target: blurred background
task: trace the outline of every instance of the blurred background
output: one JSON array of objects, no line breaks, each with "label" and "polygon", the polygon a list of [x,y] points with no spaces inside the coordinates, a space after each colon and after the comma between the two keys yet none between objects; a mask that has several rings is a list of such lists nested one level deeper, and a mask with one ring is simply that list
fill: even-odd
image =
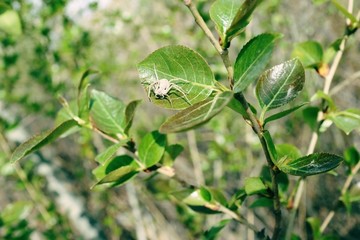
[{"label": "blurred background", "polygon": [[[184,205],[175,201],[167,194],[173,190],[174,183],[163,177],[156,177],[145,181],[146,177],[138,179],[124,186],[112,189],[101,188],[89,190],[96,180],[91,172],[97,165],[93,158],[104,149],[100,136],[87,131],[82,131],[63,140],[59,140],[15,165],[9,164],[9,158],[13,149],[31,136],[54,126],[61,106],[57,98],[62,95],[69,101],[75,99],[79,81],[83,72],[88,68],[101,72],[91,77],[92,86],[126,102],[136,99],[144,100],[136,113],[132,134],[135,139],[140,139],[146,132],[157,129],[172,112],[158,108],[149,103],[138,77],[136,65],[154,50],[172,44],[185,45],[199,52],[207,61],[214,72],[216,79],[226,84],[226,72],[220,58],[181,1],[165,0],[156,1],[144,0],[121,1],[111,0],[94,1],[48,0],[1,0],[0,5],[1,14],[3,4],[11,5],[12,11],[0,16],[0,187],[0,239],[201,239],[203,232],[221,220],[222,216],[197,214]],[[174,164],[178,175],[192,183],[214,186],[222,190],[229,197],[242,186],[245,177],[259,175],[265,162],[258,140],[239,115],[226,108],[223,113],[198,130],[169,136],[169,142],[181,144],[186,148]],[[263,2],[254,13],[253,19],[244,34],[234,40],[230,49],[230,55],[233,62],[246,41],[258,34],[265,32],[278,32],[284,34],[274,51],[271,64],[278,64],[289,59],[296,43],[311,40],[319,41],[325,48],[344,34],[345,24],[344,18],[334,6],[323,1],[269,0]],[[332,96],[339,109],[360,108],[360,41],[358,33],[348,41],[343,58],[334,79]],[[336,170],[340,177],[328,174],[309,178],[310,183],[300,209],[298,228],[303,230],[305,217],[314,216],[323,219],[336,201],[344,181],[345,167],[341,166]],[[303,114],[300,110],[269,127],[276,144],[289,143],[297,146],[305,155],[311,134],[311,128],[304,121]],[[359,130],[346,135],[334,127],[330,127],[320,138],[315,151],[327,151],[342,155],[344,150],[352,146],[360,150],[360,139]],[[360,205],[354,205],[350,216],[341,207],[326,232],[338,235],[342,239],[357,239],[360,234]],[[322,89],[324,80],[313,71],[308,70],[306,85],[301,95],[294,104],[308,101],[315,92]],[[244,208],[244,214],[259,227],[272,226],[273,222],[269,209],[259,208],[248,212]],[[243,225],[233,222],[223,230],[220,239],[254,239]],[[196,1],[199,10],[211,28],[215,31],[208,12],[213,1]],[[252,87],[245,93],[250,102],[257,106]],[[360,9],[360,1],[354,1],[355,13]],[[290,193],[295,178],[291,178]],[[347,0],[338,1],[346,6]],[[353,182],[360,181],[358,176]]]}]

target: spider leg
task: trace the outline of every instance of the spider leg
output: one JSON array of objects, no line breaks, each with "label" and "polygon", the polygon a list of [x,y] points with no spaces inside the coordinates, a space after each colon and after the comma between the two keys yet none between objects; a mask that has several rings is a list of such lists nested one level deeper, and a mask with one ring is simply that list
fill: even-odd
[{"label": "spider leg", "polygon": [[173,83],[170,84],[170,89],[172,88],[179,92],[183,95],[183,97],[188,104],[191,105],[192,105],[186,95],[189,93],[187,93],[180,87]]}]

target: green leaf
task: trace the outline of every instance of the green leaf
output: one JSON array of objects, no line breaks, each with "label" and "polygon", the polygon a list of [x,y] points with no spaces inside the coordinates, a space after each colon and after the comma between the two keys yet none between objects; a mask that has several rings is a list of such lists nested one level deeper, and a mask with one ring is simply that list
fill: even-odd
[{"label": "green leaf", "polygon": [[[241,4],[242,3],[238,0],[216,0],[212,5],[209,12],[210,13],[210,17],[215,24],[216,28],[217,31],[222,41],[223,47],[227,44],[226,41],[226,33],[232,24],[233,21],[236,15],[240,8]],[[243,26],[244,27],[247,25]]]},{"label": "green leaf", "polygon": [[278,158],[277,152],[271,136],[269,132],[270,131],[265,130],[263,133],[263,136],[267,146],[268,151],[269,151],[272,162],[275,164]]},{"label": "green leaf", "polygon": [[256,89],[256,95],[260,104],[263,109],[263,112],[265,112],[269,109],[277,108],[293,100],[299,93],[302,89],[305,81],[305,74],[304,69],[301,63],[298,59],[294,59],[276,66],[264,72],[260,77],[257,84]]},{"label": "green leaf", "polygon": [[321,235],[321,231],[320,229],[321,223],[319,219],[314,217],[310,217],[309,219],[308,217],[306,221],[309,223],[310,227],[311,225],[313,239],[315,240],[316,239],[320,239]]},{"label": "green leaf", "polygon": [[[245,119],[248,119],[249,117],[247,112],[246,111],[246,110],[237,98],[244,98],[242,94],[243,93],[235,93],[233,98],[230,101],[227,106],[236,112],[241,114]],[[244,101],[246,100],[244,99],[243,99]],[[250,105],[249,106],[250,108]]]},{"label": "green leaf", "polygon": [[253,195],[259,193],[265,193],[267,192],[267,188],[264,184],[260,177],[250,177],[245,179],[245,191],[247,195]]},{"label": "green leaf", "polygon": [[212,196],[209,190],[208,191],[205,187],[201,186],[203,187],[200,187],[199,192],[201,196],[205,201],[210,202],[212,201]]},{"label": "green leaf", "polygon": [[311,101],[313,101],[317,99],[322,99],[326,101],[329,107],[330,112],[331,111],[335,111],[336,110],[336,106],[332,98],[327,94],[322,91],[318,90],[320,91],[318,91],[311,97]]},{"label": "green leaf", "polygon": [[203,237],[200,239],[205,240],[215,240],[220,232],[231,220],[229,219],[224,219],[215,225],[210,228],[210,229],[205,231]]},{"label": "green leaf", "polygon": [[354,24],[358,23],[358,21],[356,17],[349,12],[348,12],[346,8],[342,6],[339,2],[335,0],[331,0],[331,4],[332,2],[333,4],[344,16],[350,20],[352,24]]},{"label": "green leaf", "polygon": [[5,225],[5,226],[9,226],[14,222],[18,222],[26,218],[30,214],[33,207],[31,202],[25,201],[19,201],[6,205],[6,207],[1,209],[0,216],[1,223]]},{"label": "green leaf", "polygon": [[111,134],[121,134],[121,135],[125,134],[126,121],[125,116],[125,106],[123,102],[117,99],[110,96],[103,92],[95,90],[92,90],[91,95],[91,101],[90,112],[93,124],[100,130],[106,133]]},{"label": "green leaf", "polygon": [[65,122],[64,122],[52,129],[35,136],[34,136],[16,148],[11,157],[11,162],[13,163],[21,159],[29,154],[50,143],[58,138],[64,133],[70,129],[76,126],[77,126],[77,122],[73,120],[69,120]]},{"label": "green leaf", "polygon": [[306,68],[310,67],[314,67],[317,68],[323,61],[323,50],[321,44],[315,41],[308,41],[297,44],[294,49],[292,55],[294,58],[298,58]]},{"label": "green leaf", "polygon": [[303,111],[303,117],[305,121],[310,127],[312,131],[317,131],[318,125],[317,119],[318,113],[321,110],[317,107],[310,106],[310,107],[305,108]]},{"label": "green leaf", "polygon": [[213,97],[215,98],[205,100],[201,102],[197,103],[190,107],[172,116],[164,122],[160,128],[160,131],[164,133],[180,132],[197,127],[207,122],[221,111],[229,103],[233,96],[232,92],[224,92]]},{"label": "green leaf", "polygon": [[201,195],[204,194],[205,194],[205,198],[206,197],[210,197],[206,195],[206,194],[199,189],[192,192],[192,193],[182,200],[182,201],[194,210],[194,211],[207,214],[218,213],[218,210],[217,212],[219,205],[216,203],[210,203],[208,200],[208,198],[206,199]]},{"label": "green leaf", "polygon": [[97,71],[89,69],[88,70],[84,72],[79,83],[78,88],[78,93],[77,97],[78,105],[78,116],[83,119],[87,121],[89,110],[89,106],[90,102],[89,99],[88,88],[90,85],[88,78],[89,75],[97,73]]},{"label": "green leaf", "polygon": [[116,185],[122,184],[129,180],[137,174],[140,170],[139,165],[135,162],[133,158],[127,155],[122,155],[116,157],[111,160],[106,162],[95,169],[92,172],[98,181],[93,187],[100,184],[108,183],[112,182]]},{"label": "green leaf", "polygon": [[181,153],[184,149],[184,148],[182,145],[178,144],[174,144],[172,145],[168,145],[165,147],[165,151],[164,156],[162,162],[163,165],[166,166],[172,166],[175,160]]},{"label": "green leaf", "polygon": [[22,34],[22,30],[21,23],[19,16],[17,12],[12,10],[8,10],[0,14],[0,31],[2,31],[6,33],[15,37],[17,37],[21,35]]},{"label": "green leaf", "polygon": [[325,50],[324,56],[324,60],[323,61],[328,64],[329,63],[332,61],[336,54],[340,49],[341,41],[342,43],[343,38],[340,38],[336,40]]},{"label": "green leaf", "polygon": [[126,106],[125,114],[125,118],[126,126],[124,131],[127,136],[132,125],[134,116],[135,116],[135,111],[138,106],[141,102],[141,100],[135,100],[131,102]]},{"label": "green leaf", "polygon": [[153,131],[145,135],[140,144],[138,150],[140,161],[144,164],[146,168],[150,167],[154,165],[160,161],[164,153],[166,144],[166,135],[162,134],[157,131]]},{"label": "green leaf", "polygon": [[286,110],[279,112],[268,117],[264,120],[263,127],[268,123],[275,120],[279,119],[288,115],[309,103],[303,103],[301,104]]},{"label": "green leaf", "polygon": [[277,146],[276,144],[276,149],[278,156],[279,159],[286,157],[292,159],[297,159],[301,157],[301,153],[299,149],[295,146],[290,144],[278,144]]},{"label": "green leaf", "polygon": [[344,131],[347,134],[351,133],[352,131],[356,129],[360,129],[360,110],[358,109],[350,109],[343,111],[334,113],[330,113],[327,117],[329,119],[333,121],[337,127]]},{"label": "green leaf", "polygon": [[255,201],[250,204],[249,208],[253,208],[264,207],[269,208],[273,206],[273,200],[269,198],[263,197],[256,199]]},{"label": "green leaf", "polygon": [[282,36],[278,34],[269,34],[267,33],[259,35],[252,39],[242,48],[237,57],[234,67],[234,92],[238,92],[242,91],[254,81],[257,80],[260,75],[265,69],[266,66],[270,60],[274,45],[276,40]]},{"label": "green leaf", "polygon": [[323,173],[331,170],[335,168],[343,161],[342,157],[333,154],[327,153],[315,153],[307,156],[296,159],[291,159],[293,158],[287,157],[280,159],[277,163],[277,167],[282,171],[291,175],[302,176],[308,176]]},{"label": "green leaf", "polygon": [[2,14],[7,11],[12,9],[11,8],[9,5],[8,5],[2,2],[0,2],[0,14]]},{"label": "green leaf", "polygon": [[102,165],[109,161],[113,158],[117,151],[120,147],[126,145],[127,141],[128,140],[123,140],[125,141],[121,141],[118,143],[114,144],[106,149],[105,151],[96,156],[95,161],[96,161]]},{"label": "green leaf", "polygon": [[354,166],[359,162],[360,158],[360,154],[354,146],[352,146],[348,148],[344,151],[344,158],[345,162],[350,168]]},{"label": "green leaf", "polygon": [[[214,76],[210,68],[204,59],[196,52],[184,46],[169,46],[158,49],[151,54],[138,65],[139,76],[142,80],[142,84],[152,102],[160,107],[176,109],[183,109],[208,98],[215,88],[215,83]],[[156,96],[154,92],[155,83],[163,79],[165,79],[173,85],[164,97]]]}]

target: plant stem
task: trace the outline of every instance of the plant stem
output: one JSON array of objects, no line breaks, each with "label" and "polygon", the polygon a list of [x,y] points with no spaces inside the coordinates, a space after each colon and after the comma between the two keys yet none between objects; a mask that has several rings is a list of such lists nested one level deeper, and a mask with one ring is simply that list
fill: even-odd
[{"label": "plant stem", "polygon": [[[293,207],[291,210],[289,218],[288,225],[286,233],[286,240],[290,240],[293,229],[297,211],[299,207],[300,201],[305,187],[306,179],[302,177],[298,179],[298,181],[295,198]],[[336,54],[328,74],[326,75],[324,83],[323,92],[328,95],[330,91],[330,87],[334,77],[337,70],[345,48],[345,46],[349,36],[345,34],[340,44],[339,49]],[[307,155],[308,155],[314,152],[316,144],[318,141],[319,135],[319,131],[314,131],[312,134],[309,146],[308,147]],[[317,118],[318,123],[323,120],[324,115],[324,111],[319,111]],[[348,10],[351,14],[353,5],[352,0],[349,0],[348,5]],[[346,19],[346,23],[348,24],[348,19]]]},{"label": "plant stem", "polygon": [[[281,228],[281,222],[282,218],[281,213],[280,199],[278,189],[278,184],[276,176],[276,168],[273,163],[270,156],[265,139],[264,139],[262,127],[255,115],[251,111],[245,98],[241,92],[234,95],[237,100],[241,103],[244,109],[246,109],[246,116],[244,116],[245,120],[249,122],[254,132],[257,134],[262,146],[270,171],[271,175],[273,196],[274,200],[274,204],[275,224],[274,231],[272,239],[278,239],[280,234]],[[228,73],[228,78],[231,90],[234,82],[234,70],[231,62],[229,58],[228,51],[227,49],[222,49],[219,43],[214,36],[208,27],[195,6],[193,4],[191,0],[184,0],[184,4],[188,7],[195,19],[195,21],[204,32],[220,55]]]}]

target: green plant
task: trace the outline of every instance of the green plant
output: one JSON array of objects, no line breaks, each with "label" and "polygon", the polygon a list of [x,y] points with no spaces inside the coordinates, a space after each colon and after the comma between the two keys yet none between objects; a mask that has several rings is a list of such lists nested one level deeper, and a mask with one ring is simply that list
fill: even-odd
[{"label": "green plant", "polygon": [[[94,159],[100,165],[92,171],[97,180],[93,187],[105,184],[112,187],[122,185],[144,173],[152,177],[160,174],[176,181],[178,189],[171,189],[171,196],[198,212],[210,214],[222,213],[253,230],[259,238],[267,239],[272,231],[271,239],[292,238],[293,225],[306,177],[330,171],[338,166],[344,160],[340,156],[326,152],[314,153],[314,149],[319,133],[325,131],[330,121],[347,134],[360,127],[360,110],[354,109],[339,111],[329,95],[330,85],[347,40],[358,28],[359,20],[333,0],[335,6],[349,19],[344,37],[335,42],[324,54],[320,44],[314,41],[298,44],[293,53],[296,58],[286,61],[266,70],[276,42],[282,35],[273,33],[263,33],[253,38],[244,45],[233,64],[229,58],[230,42],[243,32],[250,21],[252,13],[261,2],[246,0],[242,3],[234,0],[216,0],[210,9],[210,16],[220,37],[219,42],[215,37],[191,0],[184,0],[184,4],[188,7],[196,22],[216,49],[227,71],[228,84],[215,80],[214,73],[203,57],[198,53],[184,46],[169,46],[158,49],[143,60],[137,66],[142,84],[150,101],[161,107],[179,111],[164,122],[159,129],[145,134],[139,142],[133,139],[130,132],[140,100],[136,100],[126,104],[120,100],[94,89],[90,90],[89,75],[96,73],[90,69],[84,73],[78,86],[76,101],[68,103],[65,98],[59,97],[63,107],[58,116],[60,124],[48,131],[33,137],[15,149],[10,160],[14,163],[63,135],[67,136],[82,128],[102,135],[108,147]],[[243,186],[228,198],[222,190],[203,184],[194,186],[183,179],[174,172],[173,163],[183,150],[182,146],[168,141],[168,134],[190,130],[208,122],[214,117],[222,113],[225,108],[233,109],[251,128],[258,137],[267,166],[259,176],[246,178]],[[320,107],[304,116],[306,121],[312,123],[314,133],[306,156],[302,156],[295,146],[275,144],[268,126],[273,122],[288,115],[305,106],[305,102],[271,114],[269,112],[293,101],[303,89],[305,81],[305,66],[316,70],[320,75],[326,77],[323,91],[317,92],[311,100],[321,99]],[[273,211],[275,222],[271,229],[264,230],[248,221],[241,213],[245,199],[253,196],[257,197],[251,207],[267,207]],[[350,183],[354,174],[359,170],[359,157],[356,149],[352,148],[346,152],[345,162],[349,168],[347,180],[339,198],[349,209],[352,202],[359,200],[358,195],[349,191]],[[309,218],[308,222],[312,225],[314,238],[319,239],[325,238],[322,233],[326,227],[326,221],[320,228],[317,220]],[[204,239],[213,239],[229,221],[225,220],[204,233]],[[256,83],[255,90],[258,106],[249,102],[245,96],[245,89],[252,87],[252,83]],[[290,195],[287,191],[289,183],[288,174],[301,177]],[[288,224],[284,224],[282,212],[286,204],[291,210]],[[330,72],[326,71],[328,64],[332,61]],[[121,155],[117,154],[120,148],[126,150]],[[164,80],[164,85],[160,84],[159,80]],[[160,95],[154,87],[159,87]],[[286,235],[284,227],[288,227]]]}]

